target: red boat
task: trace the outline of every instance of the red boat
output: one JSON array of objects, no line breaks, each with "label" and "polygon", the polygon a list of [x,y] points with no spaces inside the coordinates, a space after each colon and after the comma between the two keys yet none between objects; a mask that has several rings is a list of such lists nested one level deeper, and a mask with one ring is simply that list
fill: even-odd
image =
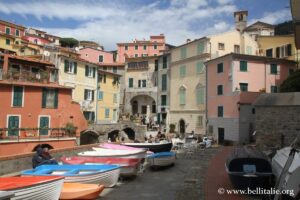
[{"label": "red boat", "polygon": [[56,200],[59,198],[62,188],[64,180],[64,178],[63,177],[55,176],[38,176],[36,177],[0,177],[0,191],[8,191],[14,193],[14,197],[11,199],[39,199]]},{"label": "red boat", "polygon": [[119,165],[121,166],[120,175],[123,176],[136,176],[140,165],[141,163],[141,159],[135,158],[127,158],[107,157],[95,157],[85,156],[87,157],[81,156],[74,156],[70,157],[62,157],[61,160],[64,164],[110,164]]}]

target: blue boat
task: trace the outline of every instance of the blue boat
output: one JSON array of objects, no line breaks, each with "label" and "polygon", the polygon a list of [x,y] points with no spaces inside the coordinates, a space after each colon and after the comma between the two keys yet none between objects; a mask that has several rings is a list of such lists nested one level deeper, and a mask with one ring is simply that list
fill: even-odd
[{"label": "blue boat", "polygon": [[21,173],[22,176],[47,176],[51,175],[56,176],[61,176],[65,177],[64,182],[68,182],[89,183],[102,184],[106,187],[113,187],[117,182],[119,177],[120,171],[120,166],[116,165],[42,165],[30,170],[26,170]]},{"label": "blue boat", "polygon": [[148,162],[149,162],[151,167],[161,167],[173,165],[175,163],[176,155],[174,152],[158,152],[160,153],[155,153],[148,156]]}]

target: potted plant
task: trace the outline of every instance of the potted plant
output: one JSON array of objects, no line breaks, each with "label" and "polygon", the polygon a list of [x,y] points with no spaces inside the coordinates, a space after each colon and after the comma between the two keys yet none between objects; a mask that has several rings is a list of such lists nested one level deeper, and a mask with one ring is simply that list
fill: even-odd
[{"label": "potted plant", "polygon": [[174,124],[170,124],[169,127],[170,132],[169,130],[170,133],[175,133],[175,131],[176,125]]},{"label": "potted plant", "polygon": [[69,122],[65,125],[65,133],[70,136],[74,136],[76,133],[76,128],[73,123]]}]

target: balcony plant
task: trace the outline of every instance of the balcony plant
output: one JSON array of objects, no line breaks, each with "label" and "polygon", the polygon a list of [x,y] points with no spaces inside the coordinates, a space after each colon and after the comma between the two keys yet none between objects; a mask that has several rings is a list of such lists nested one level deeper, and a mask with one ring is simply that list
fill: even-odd
[{"label": "balcony plant", "polygon": [[65,133],[70,136],[74,136],[76,133],[76,128],[73,123],[69,122],[65,125]]},{"label": "balcony plant", "polygon": [[170,131],[168,132],[172,133],[176,133],[175,132],[176,125],[174,124],[170,124],[169,127]]}]

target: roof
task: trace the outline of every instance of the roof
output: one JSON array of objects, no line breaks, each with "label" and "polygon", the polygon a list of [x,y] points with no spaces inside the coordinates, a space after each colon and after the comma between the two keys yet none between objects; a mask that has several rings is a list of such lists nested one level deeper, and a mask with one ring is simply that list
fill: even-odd
[{"label": "roof", "polygon": [[103,74],[101,73],[105,74],[109,74],[115,76],[121,77],[122,75],[115,73],[103,70],[98,69],[98,73]]},{"label": "roof", "polygon": [[255,106],[300,106],[300,92],[292,92],[290,93],[277,93],[261,94],[254,103]]},{"label": "roof", "polygon": [[258,29],[258,26],[261,26],[265,28],[274,29],[275,27],[274,25],[259,21],[256,22],[246,27],[246,28],[243,30],[247,32],[248,31],[254,30]]},{"label": "roof", "polygon": [[97,51],[108,53],[113,54],[113,52],[109,51],[107,51],[95,48],[96,47],[84,47],[78,50],[80,51],[84,49],[91,49]]},{"label": "roof", "polygon": [[16,85],[25,86],[42,87],[50,88],[67,89],[72,89],[72,87],[64,86],[60,85],[57,83],[43,83],[29,82],[25,82],[6,80],[2,80],[1,79],[0,84],[7,85]]},{"label": "roof", "polygon": [[205,40],[210,39],[206,37],[202,37],[197,39],[196,39],[187,43],[181,44],[183,45],[175,46],[171,49],[169,50],[172,50],[182,47],[186,45],[188,45],[194,42],[201,40]]},{"label": "roof", "polygon": [[27,28],[21,25],[18,25],[14,23],[2,20],[0,20],[0,25],[2,23],[10,26],[17,27],[21,29],[25,29]]},{"label": "roof", "polygon": [[205,62],[205,64],[207,64],[214,61],[219,60],[221,60],[225,58],[226,57],[230,57],[231,55],[233,59],[253,60],[263,61],[267,63],[275,63],[273,62],[279,63],[283,63],[296,64],[296,62],[291,60],[281,59],[268,57],[262,56],[250,55],[244,54],[230,53],[223,56],[218,57]]},{"label": "roof", "polygon": [[53,66],[54,66],[54,64],[50,62],[46,61],[44,61],[40,60],[27,57],[14,55],[9,54],[5,54],[10,58],[20,60],[26,61],[29,62],[33,62],[46,65]]}]

